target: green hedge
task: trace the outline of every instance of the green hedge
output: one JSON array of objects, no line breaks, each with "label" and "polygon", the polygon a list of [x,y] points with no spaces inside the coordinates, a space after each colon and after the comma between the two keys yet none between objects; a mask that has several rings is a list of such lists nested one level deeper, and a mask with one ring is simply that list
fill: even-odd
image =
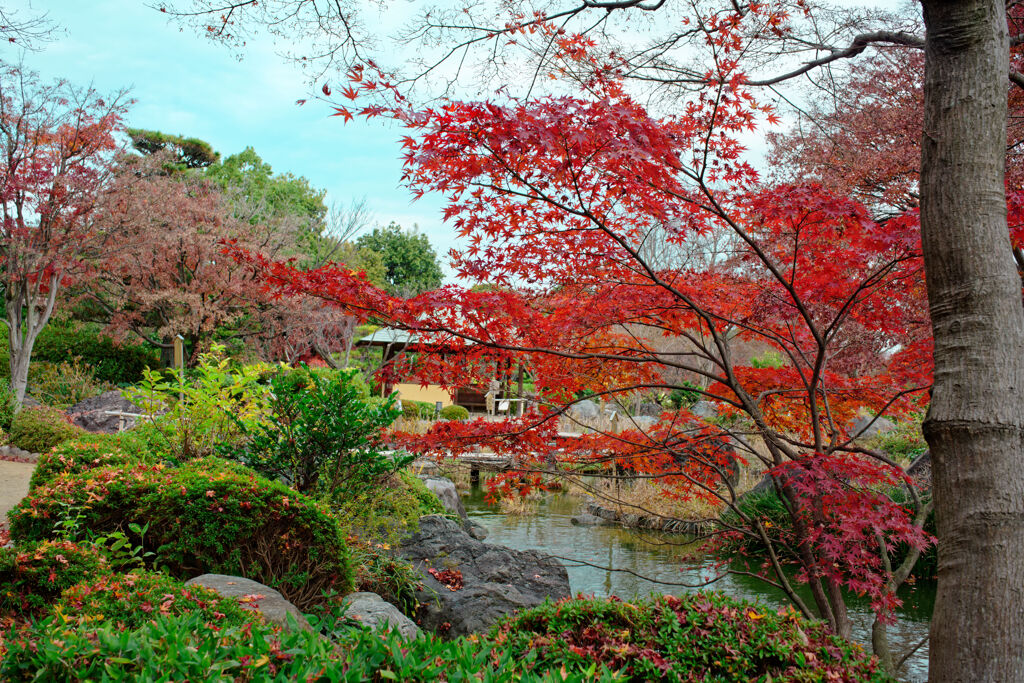
[{"label": "green hedge", "polygon": [[144,539],[131,535],[131,542],[155,553],[160,566],[182,579],[209,572],[244,576],[275,587],[301,609],[320,602],[325,591],[345,592],[351,589],[352,577],[347,550],[337,522],[325,506],[290,489],[216,458],[197,460],[175,469],[143,464],[130,467],[107,467],[76,474],[61,475],[38,487],[10,513],[12,539],[37,541],[52,536],[60,521],[68,517],[79,516],[78,525],[95,534],[106,534],[132,523],[149,526]]},{"label": "green hedge", "polygon": [[446,420],[463,421],[469,419],[469,411],[465,407],[458,405],[450,405],[443,408],[440,413],[440,417]]},{"label": "green hedge", "polygon": [[133,466],[143,464],[156,464],[160,459],[146,450],[140,449],[130,452],[121,448],[120,441],[113,435],[105,435],[95,434],[74,439],[65,442],[40,456],[30,481],[30,491],[51,481],[62,474],[73,475],[105,467],[124,466]]},{"label": "green hedge", "polygon": [[13,418],[9,437],[10,443],[20,448],[33,453],[44,453],[61,444],[85,433],[82,429],[70,423],[64,413],[56,409],[45,406],[22,408]]},{"label": "green hedge", "polygon": [[536,668],[563,667],[570,672],[584,672],[596,663],[621,672],[628,681],[674,681],[687,680],[724,683],[759,680],[788,681],[891,681],[874,659],[866,656],[860,648],[830,634],[825,624],[803,620],[793,610],[775,610],[715,593],[699,593],[680,597],[662,596],[626,603],[616,599],[568,599],[526,610],[496,626],[492,635],[496,647],[516,658],[534,655]]},{"label": "green hedge", "polygon": [[435,405],[427,402],[407,400],[403,399],[400,402],[403,417],[413,419],[428,419],[433,417],[435,410]]},{"label": "green hedge", "polygon": [[152,347],[125,343],[119,344],[108,336],[102,334],[99,326],[91,324],[52,324],[45,327],[40,334],[33,349],[33,360],[56,363],[68,362],[77,357],[92,370],[96,380],[116,384],[128,384],[140,380],[145,367],[160,367],[160,353]]}]

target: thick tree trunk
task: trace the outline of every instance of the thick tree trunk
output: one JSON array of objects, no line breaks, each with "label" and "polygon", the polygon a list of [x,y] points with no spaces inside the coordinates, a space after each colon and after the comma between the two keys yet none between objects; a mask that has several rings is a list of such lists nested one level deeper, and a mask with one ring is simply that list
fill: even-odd
[{"label": "thick tree trunk", "polygon": [[1024,681],[1024,561],[1024,395],[1024,311],[1021,304],[1021,286],[1008,238],[1004,189],[1007,97],[1008,39],[1004,0],[922,0],[926,32],[925,108],[921,184],[921,222],[929,301],[935,340],[935,378],[932,399],[924,430],[933,458],[934,496],[939,543],[938,595],[931,628],[930,681]]}]

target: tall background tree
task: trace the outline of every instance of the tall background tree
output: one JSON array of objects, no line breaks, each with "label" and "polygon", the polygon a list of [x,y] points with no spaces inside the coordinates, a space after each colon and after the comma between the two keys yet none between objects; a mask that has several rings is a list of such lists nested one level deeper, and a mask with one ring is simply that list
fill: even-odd
[{"label": "tall background tree", "polygon": [[358,237],[355,244],[358,248],[379,254],[384,272],[385,288],[393,294],[408,297],[440,287],[443,279],[443,274],[435,253],[426,236],[415,229],[407,230],[393,222],[386,227],[378,227]]},{"label": "tall background tree", "polygon": [[63,80],[44,84],[37,75],[19,65],[1,64],[0,69],[0,195],[4,220],[0,230],[0,274],[9,338],[11,384],[19,403],[24,399],[32,350],[40,331],[49,322],[62,287],[89,272],[108,247],[111,234],[94,220],[96,204],[108,181],[117,144],[115,136],[128,105],[124,92],[104,96],[91,88],[78,88]]}]

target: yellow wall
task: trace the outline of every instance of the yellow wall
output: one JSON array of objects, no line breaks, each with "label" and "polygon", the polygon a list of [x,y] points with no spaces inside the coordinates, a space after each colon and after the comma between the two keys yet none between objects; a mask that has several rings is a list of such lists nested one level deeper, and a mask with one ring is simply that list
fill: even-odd
[{"label": "yellow wall", "polygon": [[441,387],[436,385],[430,385],[423,387],[417,384],[411,384],[404,383],[394,385],[393,389],[399,393],[399,398],[404,400],[421,401],[433,404],[439,401],[445,406],[450,405],[452,402],[449,392]]}]

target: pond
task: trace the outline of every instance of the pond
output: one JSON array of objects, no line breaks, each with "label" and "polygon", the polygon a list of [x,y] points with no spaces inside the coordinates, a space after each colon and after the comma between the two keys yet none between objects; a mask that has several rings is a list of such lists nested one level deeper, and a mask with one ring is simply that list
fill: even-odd
[{"label": "pond", "polygon": [[[602,596],[614,595],[627,599],[655,592],[677,594],[699,590],[682,584],[697,584],[713,572],[714,558],[697,555],[682,537],[611,527],[580,527],[572,525],[570,519],[582,509],[580,499],[564,494],[551,494],[540,503],[537,515],[507,515],[486,504],[483,490],[475,487],[464,501],[469,516],[489,528],[487,541],[518,549],[535,549],[561,558],[567,568],[572,592]],[[899,594],[905,603],[898,613],[898,623],[889,628],[892,650],[897,658],[927,635],[935,594],[934,582],[920,583]],[[708,588],[776,607],[789,604],[780,591],[754,578],[729,574]],[[854,636],[869,652],[872,617],[867,601],[852,600],[851,617],[854,623]],[[903,679],[916,682],[927,679],[927,648],[926,644],[909,660],[900,673]]]}]

